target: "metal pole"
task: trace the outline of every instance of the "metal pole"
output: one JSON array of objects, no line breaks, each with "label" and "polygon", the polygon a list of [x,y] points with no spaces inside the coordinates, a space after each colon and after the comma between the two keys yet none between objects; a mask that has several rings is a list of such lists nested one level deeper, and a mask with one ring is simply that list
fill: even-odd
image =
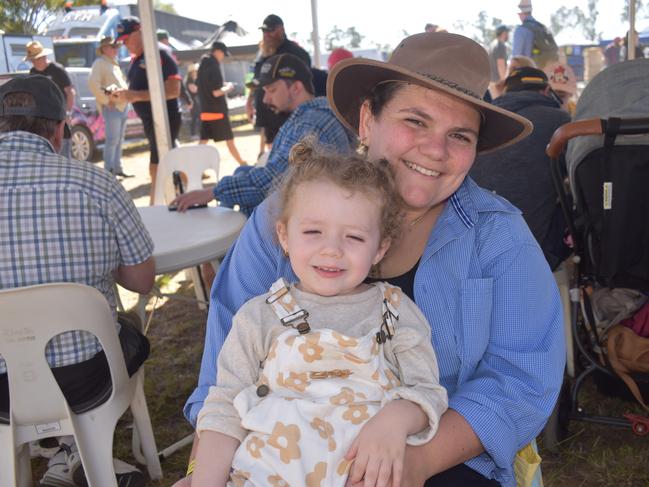
[{"label": "metal pole", "polygon": [[635,20],[636,10],[636,0],[629,0],[629,22],[630,26],[627,41],[627,60],[634,60],[636,52],[635,46],[636,46]]},{"label": "metal pole", "polygon": [[[159,49],[156,34],[156,26],[152,0],[138,0],[138,6],[142,28],[142,36],[145,58],[145,62],[155,134],[159,159],[160,161],[171,147],[172,143],[170,134],[164,86],[162,75]],[[164,175],[158,174],[156,179],[159,184],[164,184]]]},{"label": "metal pole", "polygon": [[312,40],[314,47],[314,56],[313,63],[314,67],[319,68],[321,67],[321,54],[320,49],[319,34],[317,12],[317,0],[311,0],[312,26]]}]

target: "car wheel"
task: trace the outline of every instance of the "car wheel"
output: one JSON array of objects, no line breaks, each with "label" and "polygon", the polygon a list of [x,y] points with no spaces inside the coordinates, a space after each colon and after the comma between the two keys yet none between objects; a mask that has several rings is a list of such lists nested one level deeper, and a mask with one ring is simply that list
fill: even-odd
[{"label": "car wheel", "polygon": [[95,144],[92,136],[89,130],[85,126],[77,125],[71,128],[71,154],[73,159],[84,161],[92,161],[95,153]]}]

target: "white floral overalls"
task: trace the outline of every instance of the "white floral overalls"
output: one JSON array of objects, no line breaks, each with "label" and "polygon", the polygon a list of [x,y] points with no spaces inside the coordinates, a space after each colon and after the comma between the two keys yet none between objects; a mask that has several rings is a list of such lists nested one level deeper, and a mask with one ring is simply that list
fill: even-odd
[{"label": "white floral overalls", "polygon": [[383,291],[382,318],[370,333],[360,338],[346,336],[330,329],[311,330],[307,321],[308,314],[294,299],[285,281],[281,278],[271,288],[271,294],[266,302],[272,307],[287,330],[281,333],[273,343],[267,356],[259,382],[243,390],[235,398],[234,405],[242,419],[242,426],[250,431],[235,454],[229,486],[260,486],[325,487],[344,486],[351,465],[343,458],[365,422],[376,413],[389,398],[389,391],[400,383],[388,366],[383,353],[384,342],[394,335],[394,323],[398,318],[399,290],[383,283],[374,283]]}]

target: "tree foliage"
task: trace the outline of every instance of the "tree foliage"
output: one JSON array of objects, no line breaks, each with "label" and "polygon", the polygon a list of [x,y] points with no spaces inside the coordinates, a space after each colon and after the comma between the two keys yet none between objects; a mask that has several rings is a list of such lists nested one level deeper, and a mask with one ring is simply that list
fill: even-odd
[{"label": "tree foliage", "polygon": [[8,33],[17,33],[34,34],[38,33],[50,18],[52,14],[63,7],[65,0],[2,0],[2,8],[0,8],[0,29]]},{"label": "tree foliage", "polygon": [[330,51],[339,47],[356,48],[360,47],[362,41],[365,37],[358,32],[354,26],[348,28],[344,30],[336,25],[334,25],[330,32],[325,37],[326,48]]},{"label": "tree foliage", "polygon": [[[645,4],[643,0],[635,0],[636,10],[636,19],[649,17],[649,5]],[[622,22],[627,23],[629,22],[630,8],[630,0],[624,0],[623,12],[619,15]]]},{"label": "tree foliage", "polygon": [[586,39],[595,42],[601,38],[601,32],[597,31],[596,27],[596,23],[599,12],[597,6],[598,0],[588,0],[586,13],[578,6],[571,8],[563,6],[558,9],[555,13],[551,15],[550,24],[550,29],[555,36],[566,28],[579,29]]}]

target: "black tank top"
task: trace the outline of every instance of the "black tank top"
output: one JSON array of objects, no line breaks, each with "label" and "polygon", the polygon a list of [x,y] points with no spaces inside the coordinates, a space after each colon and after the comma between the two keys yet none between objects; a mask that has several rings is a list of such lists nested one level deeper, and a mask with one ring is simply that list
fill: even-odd
[{"label": "black tank top", "polygon": [[418,260],[412,268],[403,274],[388,278],[381,278],[367,277],[365,281],[367,284],[379,281],[385,281],[392,285],[400,287],[403,292],[413,301],[415,301],[414,294],[414,282],[416,271],[420,262]]}]

